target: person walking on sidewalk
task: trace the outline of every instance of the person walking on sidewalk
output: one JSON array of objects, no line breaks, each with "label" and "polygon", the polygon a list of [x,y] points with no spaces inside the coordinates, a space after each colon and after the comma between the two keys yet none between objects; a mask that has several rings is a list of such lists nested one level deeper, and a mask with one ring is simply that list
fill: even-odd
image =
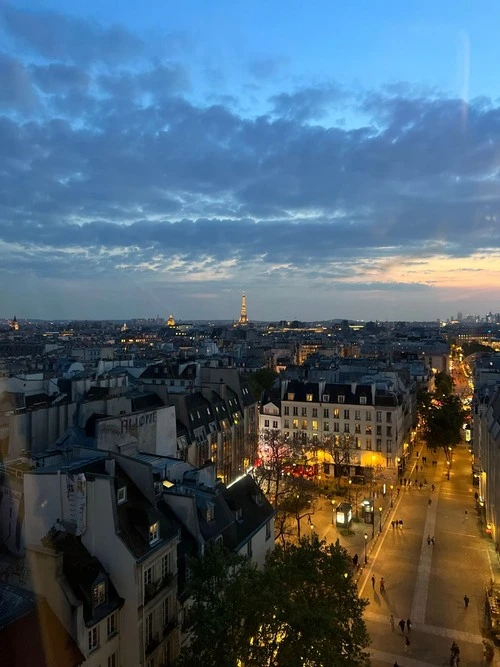
[{"label": "person walking on sidewalk", "polygon": [[410,649],[411,644],[409,639],[406,635],[405,640],[405,645],[404,649],[406,653],[410,653],[411,652]]},{"label": "person walking on sidewalk", "polygon": [[428,547],[431,543],[431,538],[429,533],[427,537],[427,541]]},{"label": "person walking on sidewalk", "polygon": [[469,597],[465,593],[463,600],[464,598],[464,602],[465,608],[468,608],[469,604]]},{"label": "person walking on sidewalk", "polygon": [[401,619],[398,624],[401,630],[402,634],[404,634],[405,624],[405,620],[403,619]]},{"label": "person walking on sidewalk", "polygon": [[391,632],[394,632],[395,626],[395,620],[393,614],[391,614],[389,619],[391,628]]},{"label": "person walking on sidewalk", "polygon": [[381,594],[385,593],[385,584],[384,579],[385,578],[381,577],[380,582],[380,592]]},{"label": "person walking on sidewalk", "polygon": [[412,627],[412,623],[410,619],[408,618],[406,622],[406,627],[407,625],[408,634],[411,631]]},{"label": "person walking on sidewalk", "polygon": [[373,591],[375,587],[375,584],[376,580],[374,575],[373,574],[371,578],[372,586]]}]

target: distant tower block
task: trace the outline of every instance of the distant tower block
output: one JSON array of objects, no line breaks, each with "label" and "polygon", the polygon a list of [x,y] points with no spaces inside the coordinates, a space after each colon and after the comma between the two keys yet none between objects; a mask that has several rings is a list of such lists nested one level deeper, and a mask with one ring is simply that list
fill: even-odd
[{"label": "distant tower block", "polygon": [[246,326],[249,324],[247,314],[246,299],[246,295],[244,292],[242,295],[241,312],[240,317],[238,323],[239,326]]},{"label": "distant tower block", "polygon": [[172,314],[170,314],[168,319],[167,322],[167,326],[170,327],[175,327],[176,323],[174,318]]}]

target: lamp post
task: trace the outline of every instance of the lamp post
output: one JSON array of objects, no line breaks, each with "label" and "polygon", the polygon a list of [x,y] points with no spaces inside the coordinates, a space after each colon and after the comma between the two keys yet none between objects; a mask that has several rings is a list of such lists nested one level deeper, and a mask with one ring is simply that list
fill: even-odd
[{"label": "lamp post", "polygon": [[335,501],[333,500],[331,501],[332,505],[332,519],[331,521],[333,525],[334,523],[334,516],[335,510],[334,503]]},{"label": "lamp post", "polygon": [[352,481],[350,478],[348,481],[348,501],[350,504],[351,500],[351,489]]},{"label": "lamp post", "polygon": [[393,508],[393,489],[394,487],[391,483],[390,488],[391,492],[390,501],[390,507]]},{"label": "lamp post", "polygon": [[367,563],[367,542],[368,536],[366,532],[364,535],[364,561],[366,565]]},{"label": "lamp post", "polygon": [[379,506],[379,520],[380,518],[379,526],[379,532],[382,533],[382,510],[383,510],[382,506]]},{"label": "lamp post", "polygon": [[450,469],[451,463],[448,459],[447,464],[447,479],[450,480]]},{"label": "lamp post", "polygon": [[375,523],[374,512],[375,514],[374,502],[373,497],[371,503],[372,521],[372,539],[374,539],[375,529]]}]

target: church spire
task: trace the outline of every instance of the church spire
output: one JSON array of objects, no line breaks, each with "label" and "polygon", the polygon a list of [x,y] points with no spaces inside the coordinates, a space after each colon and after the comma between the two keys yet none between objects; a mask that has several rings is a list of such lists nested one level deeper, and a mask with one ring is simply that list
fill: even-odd
[{"label": "church spire", "polygon": [[245,292],[243,292],[242,297],[241,308],[241,312],[240,317],[238,323],[239,326],[246,326],[249,324],[247,314],[246,300],[246,296]]}]

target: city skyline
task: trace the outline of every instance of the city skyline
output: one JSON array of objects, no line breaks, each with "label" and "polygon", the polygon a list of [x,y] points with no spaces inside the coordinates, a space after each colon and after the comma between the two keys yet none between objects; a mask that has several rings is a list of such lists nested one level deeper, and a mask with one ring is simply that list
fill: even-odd
[{"label": "city skyline", "polygon": [[313,8],[278,1],[239,7],[228,1],[151,3],[146,14],[132,3],[89,2],[68,12],[67,3],[34,1],[1,4],[0,18],[3,52],[0,56],[0,151],[3,161],[0,178],[0,275],[3,285],[0,312],[23,319],[124,319],[172,312],[178,320],[238,320],[241,292],[247,292],[249,321],[343,319],[405,321],[446,319],[450,313],[499,311],[496,285],[500,277],[498,117],[500,112],[492,63],[500,48],[493,28],[500,16],[500,7],[488,2],[481,13],[443,1],[437,8],[430,1],[397,7],[374,1],[337,9],[322,0]]}]

